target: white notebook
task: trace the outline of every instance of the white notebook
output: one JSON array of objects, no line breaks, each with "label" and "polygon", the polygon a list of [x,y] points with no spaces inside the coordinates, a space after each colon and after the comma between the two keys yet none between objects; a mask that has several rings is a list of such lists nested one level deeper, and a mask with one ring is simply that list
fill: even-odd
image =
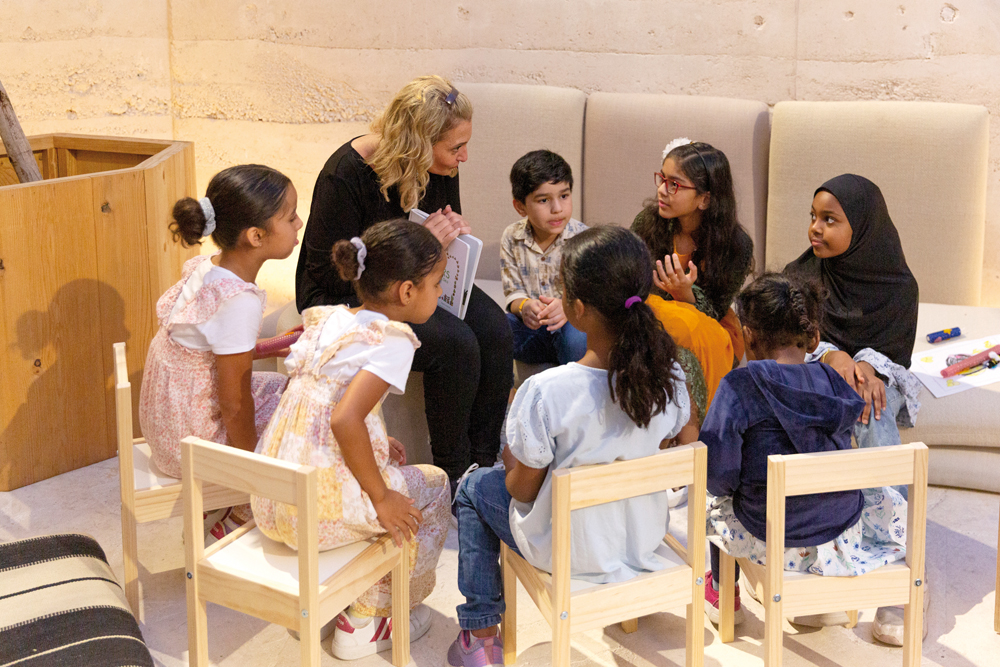
[{"label": "white notebook", "polygon": [[[483,241],[467,233],[456,238],[445,250],[447,262],[444,274],[441,282],[442,294],[439,298],[439,306],[460,318],[464,319],[483,247]],[[422,225],[429,214],[417,209],[412,209],[409,214],[409,220]]]}]

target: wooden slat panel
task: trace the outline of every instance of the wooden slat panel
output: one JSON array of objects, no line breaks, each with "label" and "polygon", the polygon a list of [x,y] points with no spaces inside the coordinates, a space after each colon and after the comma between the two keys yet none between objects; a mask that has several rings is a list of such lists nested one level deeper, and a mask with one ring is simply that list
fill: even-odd
[{"label": "wooden slat panel", "polygon": [[659,572],[644,574],[622,583],[606,584],[581,591],[572,595],[570,617],[573,633],[603,627],[628,618],[636,618],[667,609],[676,609],[692,602],[691,567],[681,565]]},{"label": "wooden slat panel", "polygon": [[785,466],[786,483],[785,492],[787,496],[886,486],[911,484],[914,474],[914,447],[909,444],[890,447],[884,447],[772,457],[781,459]]},{"label": "wooden slat panel", "polygon": [[178,242],[174,241],[169,230],[172,209],[175,202],[186,196],[195,196],[195,185],[193,145],[179,143],[164,152],[164,156],[156,156],[154,164],[144,163],[146,202],[147,245],[150,265],[150,301],[155,304],[161,294],[179,280],[184,262],[198,254],[197,248],[186,249]]},{"label": "wooden slat panel", "polygon": [[868,574],[854,577],[831,577],[813,576],[786,578],[783,584],[783,613],[787,616],[793,616],[835,611],[843,611],[905,604],[909,600],[910,572],[907,566],[897,563],[880,567]]},{"label": "wooden slat panel", "polygon": [[[127,341],[127,367],[133,369],[130,377],[133,431],[133,437],[140,436],[138,406],[144,363],[149,344],[156,332],[155,303],[149,300],[149,263],[147,254],[135,250],[147,247],[144,219],[146,206],[143,172],[132,170],[99,175],[93,178],[93,211],[97,244],[97,278],[109,288],[102,291],[100,310],[102,341]],[[112,377],[114,362],[112,350],[106,345],[102,347],[107,376]],[[109,382],[108,398],[109,411],[115,408]]]},{"label": "wooden slat panel", "polygon": [[297,503],[298,471],[311,469],[279,460],[264,457],[228,446],[206,441],[192,436],[182,439],[182,454],[187,447],[191,446],[194,466],[198,479],[250,494],[263,496],[275,501],[293,505]]},{"label": "wooden slat panel", "polygon": [[227,607],[282,626],[294,628],[298,628],[299,610],[298,590],[283,590],[277,587],[265,586],[214,568],[210,563],[201,562],[197,566],[199,570],[199,579],[198,592],[203,600],[216,603]]},{"label": "wooden slat panel", "polygon": [[[38,138],[47,138],[50,143],[47,145],[63,149],[103,152],[128,153],[151,156],[171,146],[174,142],[167,140],[124,138],[109,136],[100,136],[66,133],[60,133]],[[33,149],[37,150],[33,137],[28,140],[32,142]]]},{"label": "wooden slat panel", "polygon": [[56,153],[57,169],[60,177],[68,177],[77,175],[75,153],[67,149],[56,146]]},{"label": "wooden slat panel", "polygon": [[130,169],[140,164],[147,156],[124,152],[114,152],[75,150],[74,154],[76,162],[76,171],[77,175],[96,173],[115,170]]},{"label": "wooden slat panel", "polygon": [[653,493],[688,484],[693,480],[694,465],[691,445],[667,450],[653,456],[601,465],[588,466],[556,471],[555,476],[572,475],[572,490],[570,508],[574,510],[626,498]]},{"label": "wooden slat panel", "polygon": [[0,190],[0,236],[3,240],[4,286],[2,310],[7,336],[4,354],[11,357],[2,382],[8,386],[3,408],[4,431],[0,437],[0,489],[7,490],[99,461],[108,456],[110,418],[104,393],[104,366],[95,342],[100,340],[100,324],[97,314],[102,286],[96,279],[96,250],[93,235],[92,188],[85,180],[44,182]]}]

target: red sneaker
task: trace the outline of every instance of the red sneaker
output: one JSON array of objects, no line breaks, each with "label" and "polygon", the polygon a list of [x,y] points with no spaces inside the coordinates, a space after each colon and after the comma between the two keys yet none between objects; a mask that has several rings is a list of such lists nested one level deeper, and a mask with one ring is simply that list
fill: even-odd
[{"label": "red sneaker", "polygon": [[[710,620],[713,624],[718,625],[720,616],[719,607],[719,591],[715,590],[712,585],[712,574],[709,570],[705,575],[705,610]],[[744,619],[744,612],[741,607],[740,590],[738,582],[735,587],[735,597],[734,626],[742,623]]]}]

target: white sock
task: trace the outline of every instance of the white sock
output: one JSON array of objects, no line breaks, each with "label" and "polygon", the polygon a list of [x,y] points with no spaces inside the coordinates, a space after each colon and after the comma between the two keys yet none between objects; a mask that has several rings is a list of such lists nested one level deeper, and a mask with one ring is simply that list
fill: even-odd
[{"label": "white sock", "polygon": [[358,628],[365,627],[373,620],[373,616],[358,616],[349,608],[347,612],[348,619],[353,627]]}]

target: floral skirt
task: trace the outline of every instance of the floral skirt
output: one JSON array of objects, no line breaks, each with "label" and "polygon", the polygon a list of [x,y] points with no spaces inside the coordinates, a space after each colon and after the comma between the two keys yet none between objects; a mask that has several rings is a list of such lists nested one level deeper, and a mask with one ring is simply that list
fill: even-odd
[{"label": "floral skirt", "polygon": [[[898,492],[888,486],[863,490],[864,502],[861,519],[831,541],[815,546],[785,548],[784,570],[806,572],[826,576],[858,576],[905,557],[907,513],[907,503]],[[748,532],[733,512],[732,496],[716,497],[707,495],[707,536],[721,538],[726,551],[734,557],[747,559],[759,565],[765,565],[766,543]]]}]

